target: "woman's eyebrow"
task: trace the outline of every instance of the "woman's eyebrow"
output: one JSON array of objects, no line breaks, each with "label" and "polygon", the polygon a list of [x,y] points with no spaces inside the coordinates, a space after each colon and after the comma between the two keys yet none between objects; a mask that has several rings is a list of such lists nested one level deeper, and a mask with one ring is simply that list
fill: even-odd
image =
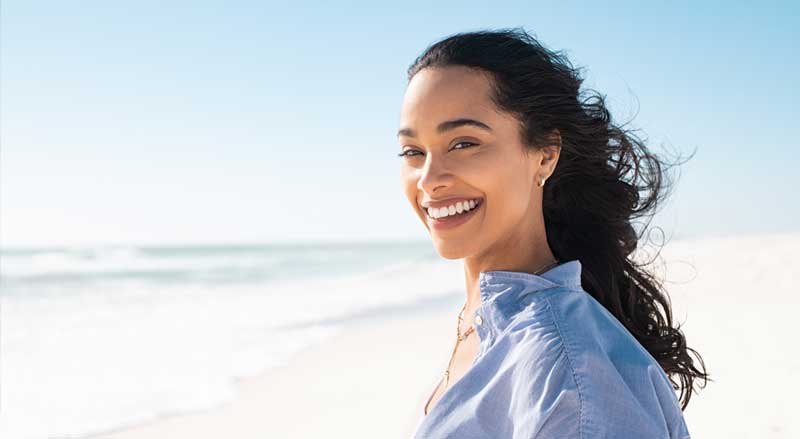
[{"label": "woman's eyebrow", "polygon": [[[488,125],[478,120],[466,118],[461,118],[453,120],[445,121],[439,124],[437,128],[437,133],[441,134],[447,131],[463,126],[473,126],[490,132],[493,130]],[[416,137],[416,132],[409,128],[401,128],[398,132],[397,136]]]}]

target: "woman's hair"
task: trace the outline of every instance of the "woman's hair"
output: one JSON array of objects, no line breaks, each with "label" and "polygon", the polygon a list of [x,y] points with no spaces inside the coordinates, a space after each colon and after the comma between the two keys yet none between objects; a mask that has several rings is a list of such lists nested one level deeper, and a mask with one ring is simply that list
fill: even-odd
[{"label": "woman's hair", "polygon": [[[644,268],[652,262],[637,264],[631,257],[649,221],[638,235],[631,222],[634,218],[652,216],[658,203],[663,200],[670,189],[662,168],[667,165],[647,149],[644,143],[633,131],[613,122],[604,101],[605,96],[593,90],[579,90],[584,78],[562,53],[549,50],[521,28],[464,32],[449,36],[429,46],[408,68],[408,81],[420,70],[430,67],[465,66],[488,74],[492,81],[492,100],[498,108],[514,115],[520,122],[521,138],[528,149],[533,150],[558,142],[552,131],[558,129],[562,148],[556,168],[543,189],[543,210],[548,242],[557,260],[580,260],[582,267],[582,287],[616,317],[658,362],[668,376],[675,390],[679,390],[682,411],[688,406],[695,378],[712,381],[706,373],[702,357],[688,346],[679,325],[673,329],[671,303],[660,282]],[[690,351],[698,357],[702,371],[695,367]],[[680,386],[673,378],[673,374],[679,376]]]}]

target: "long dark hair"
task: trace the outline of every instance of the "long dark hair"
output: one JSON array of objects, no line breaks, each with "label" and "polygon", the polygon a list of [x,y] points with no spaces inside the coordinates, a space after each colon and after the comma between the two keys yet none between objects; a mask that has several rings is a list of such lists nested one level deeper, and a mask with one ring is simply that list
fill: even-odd
[{"label": "long dark hair", "polygon": [[[645,269],[652,261],[637,264],[631,256],[645,233],[658,204],[666,198],[672,187],[665,171],[671,166],[649,151],[635,131],[613,122],[605,103],[605,96],[593,90],[581,90],[582,79],[580,69],[574,67],[563,53],[549,50],[522,28],[457,33],[430,45],[408,68],[408,80],[426,67],[466,66],[488,72],[492,79],[493,101],[498,108],[514,115],[520,122],[520,135],[526,147],[534,150],[552,142],[555,129],[560,133],[562,150],[556,167],[544,188],[543,209],[548,243],[558,261],[578,259],[582,264],[582,287],[615,316],[658,362],[668,376],[675,390],[679,390],[682,411],[688,406],[695,378],[702,378],[704,387],[709,379],[701,356],[688,346],[679,325],[674,328],[670,300],[659,280]],[[649,218],[639,233],[633,228],[633,220],[640,217]],[[697,369],[689,351],[697,355],[702,371]],[[672,378],[678,376],[680,385]]]}]

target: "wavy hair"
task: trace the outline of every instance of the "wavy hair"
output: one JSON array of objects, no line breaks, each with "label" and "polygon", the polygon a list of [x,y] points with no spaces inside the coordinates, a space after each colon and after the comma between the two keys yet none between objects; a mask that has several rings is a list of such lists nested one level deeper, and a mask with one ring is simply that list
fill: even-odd
[{"label": "wavy hair", "polygon": [[[435,42],[413,61],[407,71],[409,81],[421,70],[429,67],[466,66],[488,73],[492,80],[492,100],[498,108],[515,116],[520,122],[520,135],[527,150],[535,150],[553,142],[554,129],[560,134],[562,150],[554,172],[543,189],[543,210],[548,244],[558,260],[579,260],[582,265],[582,287],[617,318],[662,367],[675,390],[680,390],[681,411],[687,407],[697,378],[703,379],[702,389],[710,379],[701,356],[688,346],[679,325],[674,327],[669,297],[658,279],[646,269],[653,260],[638,264],[631,256],[638,246],[658,206],[672,189],[665,170],[672,166],[651,152],[635,131],[613,122],[603,94],[590,89],[581,90],[582,79],[581,68],[575,68],[563,53],[551,51],[521,28],[457,33]],[[638,234],[633,226],[633,220],[640,217],[650,218]],[[699,359],[700,369],[695,366],[690,351]]]}]

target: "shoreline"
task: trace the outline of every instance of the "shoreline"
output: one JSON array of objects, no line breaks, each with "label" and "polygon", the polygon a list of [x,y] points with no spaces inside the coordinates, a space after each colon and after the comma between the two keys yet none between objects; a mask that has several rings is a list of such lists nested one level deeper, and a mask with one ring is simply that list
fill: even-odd
[{"label": "shoreline", "polygon": [[[425,399],[439,377],[439,371],[449,352],[451,340],[452,310],[445,306],[382,314],[381,319],[371,318],[349,324],[325,341],[300,350],[282,365],[263,372],[255,376],[237,379],[237,393],[234,400],[206,410],[164,415],[152,420],[86,436],[91,439],[144,439],[170,437],[214,438],[223,437],[249,438],[290,437],[409,438],[422,418]],[[453,305],[457,306],[458,296],[454,296]]]}]

